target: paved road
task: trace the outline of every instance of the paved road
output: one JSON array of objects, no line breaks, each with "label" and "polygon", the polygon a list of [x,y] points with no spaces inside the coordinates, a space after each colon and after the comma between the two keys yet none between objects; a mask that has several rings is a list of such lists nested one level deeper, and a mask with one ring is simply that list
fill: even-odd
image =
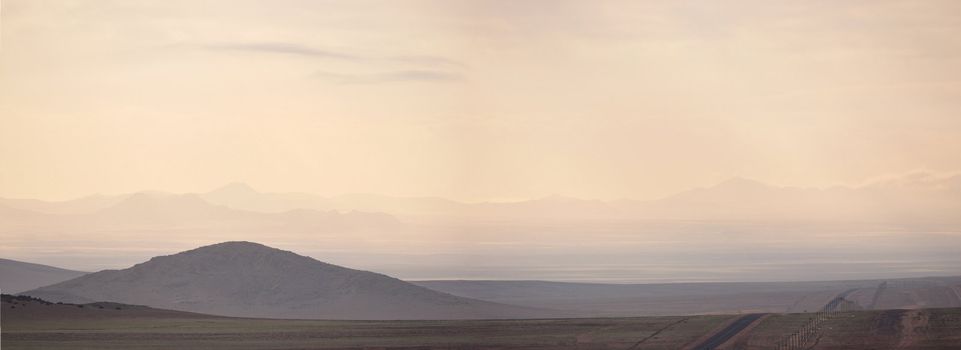
[{"label": "paved road", "polygon": [[887,288],[887,281],[883,281],[885,282],[880,283],[876,289],[873,297],[871,302],[867,307],[866,309],[875,309],[880,298],[884,292]]},{"label": "paved road", "polygon": [[826,304],[822,310],[827,312],[834,311],[839,307],[842,301],[844,301],[847,296],[853,292],[858,290],[861,288],[852,288],[841,293],[827,304]]},{"label": "paved road", "polygon": [[959,306],[961,306],[961,292],[959,292],[959,288],[961,288],[961,287],[955,286],[949,286],[948,288],[952,291],[957,299]]},{"label": "paved road", "polygon": [[749,314],[740,317],[725,328],[713,335],[703,342],[692,348],[695,350],[712,350],[726,342],[738,334],[765,314]]}]

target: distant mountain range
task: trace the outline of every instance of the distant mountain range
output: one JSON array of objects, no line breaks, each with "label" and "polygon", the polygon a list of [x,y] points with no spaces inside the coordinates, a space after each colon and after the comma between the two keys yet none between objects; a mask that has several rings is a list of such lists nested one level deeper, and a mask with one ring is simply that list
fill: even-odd
[{"label": "distant mountain range", "polygon": [[[261,213],[281,213],[297,210],[307,210],[342,213],[355,211],[369,214],[383,213],[379,220],[387,220],[388,215],[403,219],[534,220],[688,220],[790,222],[813,221],[901,224],[939,226],[961,224],[961,175],[941,176],[925,173],[915,173],[855,187],[809,188],[772,186],[757,181],[735,178],[710,187],[694,189],[661,199],[648,201],[628,200],[603,201],[554,196],[524,201],[467,203],[433,197],[396,197],[368,194],[353,194],[329,197],[300,193],[262,193],[242,183],[234,183],[206,193],[179,195],[146,192],[126,195],[87,197],[70,201],[53,202],[19,199],[0,199],[0,208],[50,214],[127,214],[125,218],[155,220],[144,216],[159,214],[174,217],[231,218],[230,210]],[[0,210],[0,215],[23,217],[25,212],[11,213]],[[167,205],[171,211],[163,213],[161,205]],[[167,204],[145,203],[166,200]]]},{"label": "distant mountain range", "polygon": [[209,202],[198,194],[174,194],[155,192],[140,192],[132,194],[109,197],[99,196],[94,199],[85,198],[63,202],[47,202],[20,200],[0,199],[0,230],[6,225],[37,227],[55,226],[64,227],[123,229],[139,227],[153,229],[201,227],[233,227],[260,228],[281,226],[286,229],[317,230],[347,230],[377,227],[390,227],[400,224],[399,220],[391,215],[371,212],[300,209],[293,209],[281,212],[261,212],[234,208]]},{"label": "distant mountain range", "polygon": [[85,271],[127,265],[153,256],[216,242],[242,240],[268,242],[345,264],[417,279],[482,278],[620,281],[740,281],[779,280],[784,273],[805,280],[891,277],[958,274],[954,249],[961,226],[961,176],[938,176],[921,173],[852,187],[814,188],[777,187],[746,179],[736,179],[652,201],[622,200],[587,200],[558,196],[511,202],[466,203],[437,198],[352,195],[328,197],[294,193],[263,193],[242,184],[232,184],[206,193],[186,194],[143,192],[111,196],[96,196],[61,202],[0,199],[0,246],[26,260],[69,261],[71,266]]},{"label": "distant mountain range", "polygon": [[226,316],[281,318],[340,319],[457,319],[526,318],[556,316],[561,313],[538,309],[519,307],[455,296],[426,288],[373,272],[355,270],[321,262],[311,258],[249,242],[228,242],[199,248],[172,255],[157,257],[127,269],[102,271],[22,293],[51,301],[82,303],[107,301]]},{"label": "distant mountain range", "polygon": [[280,194],[259,192],[243,184],[232,184],[202,195],[209,202],[240,209],[271,212],[302,208],[326,210],[356,210],[388,213],[402,217],[406,216],[493,220],[701,220],[728,221],[812,221],[902,223],[936,225],[961,223],[961,186],[961,175],[939,176],[923,172],[856,187],[806,188],[773,186],[749,179],[735,178],[710,187],[689,190],[658,200],[643,201],[626,199],[612,201],[588,200],[559,196],[512,202],[465,203],[433,197],[395,197],[359,194],[327,197],[296,193]]},{"label": "distant mountain range", "polygon": [[799,222],[808,221],[824,221],[870,223],[887,223],[921,225],[955,225],[961,222],[961,217],[955,214],[961,212],[961,175],[942,177],[932,175],[918,174],[857,187],[847,187],[839,186],[826,189],[770,186],[759,182],[745,179],[732,179],[712,187],[688,191],[657,201],[628,203],[632,212],[641,213],[648,218],[671,219],[756,221],[768,222],[777,221]]}]

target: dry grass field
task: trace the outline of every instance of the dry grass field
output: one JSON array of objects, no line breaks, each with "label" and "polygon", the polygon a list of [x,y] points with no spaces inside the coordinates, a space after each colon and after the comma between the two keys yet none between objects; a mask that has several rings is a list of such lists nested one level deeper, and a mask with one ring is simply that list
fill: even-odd
[{"label": "dry grass field", "polygon": [[[682,317],[600,318],[576,319],[438,321],[346,321],[225,318],[116,304],[49,304],[38,301],[5,297],[2,306],[2,349],[366,349],[679,349],[691,346],[724,326],[739,315],[710,315]],[[956,349],[961,347],[961,309],[858,311],[839,313],[827,321],[812,349],[869,349],[892,348],[915,349]],[[812,314],[797,313],[793,314],[769,314],[720,348],[771,349],[775,341],[789,334],[809,319]]]}]

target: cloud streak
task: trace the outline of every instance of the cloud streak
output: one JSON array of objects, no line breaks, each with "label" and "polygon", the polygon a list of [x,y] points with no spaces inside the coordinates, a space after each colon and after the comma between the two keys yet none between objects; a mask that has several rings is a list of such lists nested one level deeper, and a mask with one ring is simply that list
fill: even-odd
[{"label": "cloud streak", "polygon": [[315,72],[313,77],[332,83],[339,84],[375,84],[382,83],[415,82],[440,83],[460,82],[464,80],[463,76],[459,74],[445,71],[435,70],[399,70],[397,71],[392,71],[369,74],[350,74],[322,71]]},{"label": "cloud streak", "polygon": [[247,43],[221,43],[201,45],[204,49],[215,51],[231,51],[300,56],[321,59],[325,59],[367,63],[377,62],[406,64],[424,66],[466,67],[462,62],[443,57],[428,55],[402,55],[390,56],[360,55],[344,51],[328,50],[315,48],[310,46],[287,42],[249,42]]},{"label": "cloud streak", "polygon": [[467,67],[463,63],[443,57],[427,55],[398,55],[390,56],[360,55],[348,52],[320,49],[314,47],[287,42],[250,42],[248,43],[224,43],[201,45],[205,49],[215,51],[233,51],[240,52],[299,56],[315,59],[348,62],[374,66],[381,64],[390,64],[423,67],[428,69],[412,69],[390,70],[377,73],[367,73],[363,74],[334,72],[320,70],[311,76],[336,84],[370,84],[404,82],[430,82],[435,83],[464,81],[463,75],[449,70],[458,70]]},{"label": "cloud streak", "polygon": [[210,50],[221,51],[240,51],[273,54],[281,54],[303,56],[326,59],[331,59],[353,61],[361,61],[365,59],[359,56],[347,53],[317,49],[310,47],[292,43],[276,42],[256,42],[252,43],[235,43],[213,44],[204,45],[203,47]]},{"label": "cloud streak", "polygon": [[406,56],[395,56],[387,58],[384,60],[400,63],[429,66],[443,66],[464,68],[467,66],[462,62],[442,57],[425,55],[410,55]]}]

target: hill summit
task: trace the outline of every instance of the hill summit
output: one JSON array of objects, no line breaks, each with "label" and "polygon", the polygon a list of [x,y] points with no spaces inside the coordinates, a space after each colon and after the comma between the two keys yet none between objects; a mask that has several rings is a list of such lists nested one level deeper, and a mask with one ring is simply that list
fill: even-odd
[{"label": "hill summit", "polygon": [[339,319],[461,319],[546,317],[550,312],[470,299],[435,291],[377,273],[346,268],[322,262],[312,258],[250,242],[225,242],[166,256],[159,256],[124,270],[106,270],[49,286],[22,293],[47,300],[80,303],[104,301],[143,305],[160,308],[228,316],[282,318]]}]

